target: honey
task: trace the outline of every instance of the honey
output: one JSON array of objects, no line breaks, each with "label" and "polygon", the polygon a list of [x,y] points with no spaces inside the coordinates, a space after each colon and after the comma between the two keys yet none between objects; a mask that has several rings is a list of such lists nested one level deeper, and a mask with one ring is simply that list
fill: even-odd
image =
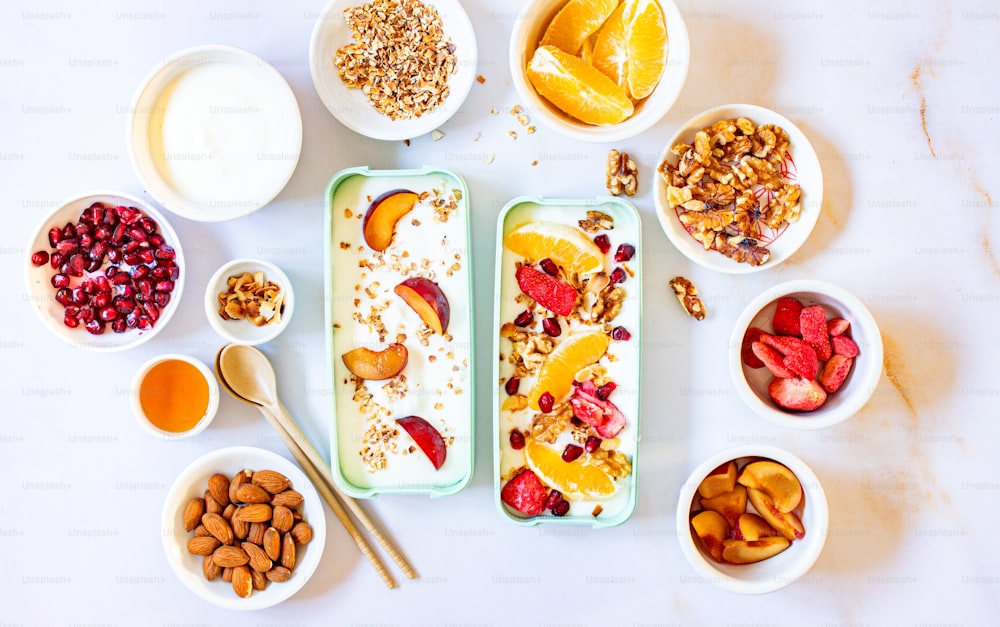
[{"label": "honey", "polygon": [[183,433],[195,427],[208,411],[210,395],[208,380],[197,367],[185,361],[177,359],[168,359],[153,366],[143,378],[139,388],[139,399],[142,411],[152,425],[164,431],[175,433]]}]

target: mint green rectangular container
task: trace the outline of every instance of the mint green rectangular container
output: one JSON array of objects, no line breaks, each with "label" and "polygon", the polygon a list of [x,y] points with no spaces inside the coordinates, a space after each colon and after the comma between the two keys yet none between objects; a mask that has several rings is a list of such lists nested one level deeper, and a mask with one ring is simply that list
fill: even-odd
[{"label": "mint green rectangular container", "polygon": [[[327,185],[325,207],[325,335],[331,391],[331,471],[340,490],[354,498],[370,498],[380,494],[424,494],[437,497],[457,493],[470,482],[474,469],[475,399],[473,306],[469,198],[465,181],[450,169],[428,167],[406,170],[371,170],[364,166],[339,171]],[[380,254],[366,245],[363,232],[364,217],[373,198],[396,189],[431,193],[395,224],[392,244]],[[360,392],[341,358],[342,354],[362,344],[375,351],[400,340],[408,350],[408,360],[401,375],[387,381],[365,381]],[[435,334],[394,290],[395,284],[414,275],[433,279],[442,289],[449,301],[450,319],[445,335]],[[394,420],[409,415],[418,415],[436,427],[448,444],[444,464],[437,470],[412,438]],[[371,472],[370,460],[385,459],[385,467]],[[454,208],[434,202],[437,197],[455,199]],[[396,432],[381,444],[378,437],[387,430]],[[361,452],[366,449],[375,451],[366,461]],[[370,403],[360,400],[370,394]]]}]

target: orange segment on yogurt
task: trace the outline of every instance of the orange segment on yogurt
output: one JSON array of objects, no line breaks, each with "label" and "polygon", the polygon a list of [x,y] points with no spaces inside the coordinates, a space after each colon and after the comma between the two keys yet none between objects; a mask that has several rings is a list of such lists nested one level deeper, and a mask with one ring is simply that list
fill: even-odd
[{"label": "orange segment on yogurt", "polygon": [[553,46],[545,45],[538,48],[533,55],[527,69],[528,79],[539,94],[569,116],[590,124],[599,125],[616,124],[630,117],[634,111],[634,106],[624,89],[600,71],[584,61]]},{"label": "orange segment on yogurt", "polygon": [[503,244],[507,249],[520,256],[537,262],[547,257],[562,267],[571,275],[575,273],[581,276],[602,270],[604,266],[604,256],[599,247],[580,230],[568,225],[546,222],[528,222],[515,228],[504,237]]},{"label": "orange segment on yogurt", "polygon": [[571,55],[576,55],[580,50],[585,40],[592,34],[597,31],[619,4],[619,0],[570,0],[557,13],[547,27],[540,42],[541,46],[552,45]]},{"label": "orange segment on yogurt", "polygon": [[623,4],[623,13],[622,17],[627,33],[628,91],[633,99],[638,100],[645,98],[654,90],[659,81],[666,64],[668,46],[666,26],[661,8],[655,0],[626,0]]},{"label": "orange segment on yogurt", "polygon": [[538,400],[546,392],[550,393],[556,401],[561,401],[570,391],[576,373],[588,366],[597,362],[606,352],[610,343],[610,336],[600,331],[590,331],[569,336],[558,345],[539,369],[537,380],[529,395],[529,406],[533,409],[539,409]]},{"label": "orange segment on yogurt", "polygon": [[614,494],[617,488],[615,482],[599,467],[585,464],[578,459],[568,463],[562,460],[560,451],[528,437],[524,450],[526,464],[544,483],[561,492],[566,499],[573,500],[606,498]]}]

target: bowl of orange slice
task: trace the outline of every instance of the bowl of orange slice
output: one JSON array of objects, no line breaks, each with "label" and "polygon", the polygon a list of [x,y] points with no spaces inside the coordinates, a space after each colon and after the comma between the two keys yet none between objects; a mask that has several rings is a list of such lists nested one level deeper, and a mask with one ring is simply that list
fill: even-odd
[{"label": "bowl of orange slice", "polygon": [[612,142],[635,136],[658,122],[674,104],[686,79],[689,63],[689,41],[684,21],[673,0],[533,0],[518,14],[510,45],[509,58],[514,84],[529,114],[535,114],[549,128],[571,138],[593,142]]}]

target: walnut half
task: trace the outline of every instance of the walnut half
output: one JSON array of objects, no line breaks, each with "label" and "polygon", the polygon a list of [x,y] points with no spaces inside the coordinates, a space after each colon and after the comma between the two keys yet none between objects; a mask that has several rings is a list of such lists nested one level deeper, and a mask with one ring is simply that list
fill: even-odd
[{"label": "walnut half", "polygon": [[698,291],[695,285],[689,280],[680,276],[675,276],[669,283],[681,305],[689,316],[693,316],[697,320],[703,320],[706,315],[706,311],[702,302],[698,296]]}]

